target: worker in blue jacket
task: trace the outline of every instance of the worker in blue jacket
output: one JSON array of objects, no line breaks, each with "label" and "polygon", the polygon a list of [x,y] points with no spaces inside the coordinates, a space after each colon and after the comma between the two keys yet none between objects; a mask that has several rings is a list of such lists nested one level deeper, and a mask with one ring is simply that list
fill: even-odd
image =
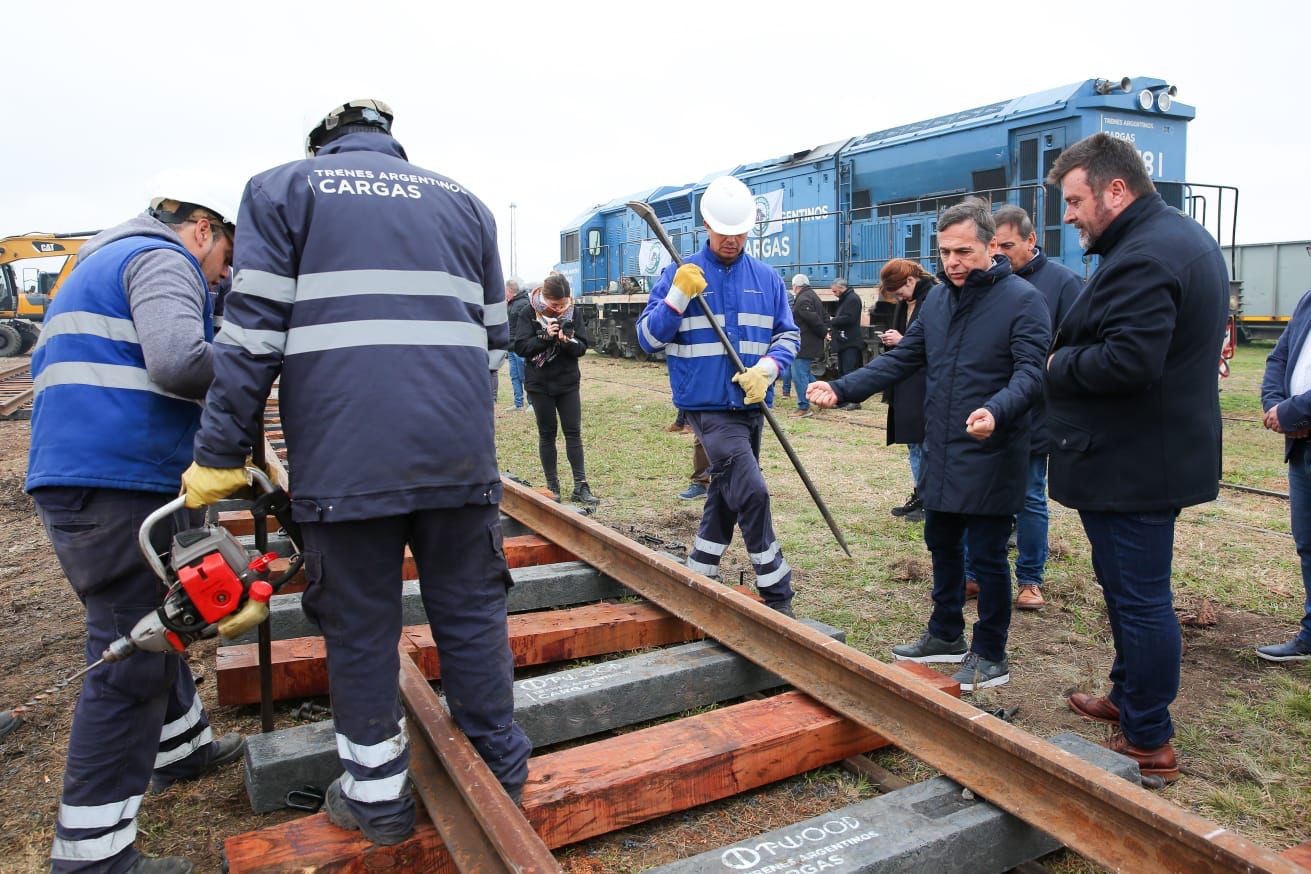
[{"label": "worker in blue jacket", "polygon": [[195,443],[196,464],[183,477],[190,503],[211,503],[243,485],[243,466],[273,381],[280,377],[280,406],[290,468],[294,518],[302,523],[308,586],[302,601],[325,635],[337,746],[345,773],[328,787],[325,804],[331,821],[383,845],[401,842],[414,830],[415,807],[407,782],[409,750],[398,685],[403,549],[409,544],[419,570],[422,594],[442,664],[442,686],[454,718],[512,798],[520,796],[531,744],[513,719],[512,662],[506,623],[507,568],[498,506],[502,492],[495,455],[492,400],[488,388],[489,355],[508,348],[507,312],[494,219],[485,205],[454,180],[409,163],[403,148],[391,135],[392,112],[379,100],[356,100],[334,109],[308,134],[307,157],[254,176],[243,196],[233,284],[214,354],[215,376]]},{"label": "worker in blue jacket", "polygon": [[[740,525],[760,594],[769,607],[792,616],[791,568],[784,558],[772,526],[769,495],[758,461],[764,419],[759,404],[771,402],[773,382],[792,363],[800,341],[783,282],[773,269],[744,251],[747,234],[756,221],[755,199],[745,184],[730,175],[711,181],[700,203],[708,234],[707,244],[683,264],[664,269],[637,324],[639,343],[647,353],[665,351],[675,406],[684,413],[709,458],[711,478],[700,528],[687,562],[688,568],[718,579],[720,561],[731,540],[734,527]],[[692,304],[698,296],[709,306],[747,370],[738,373],[699,304]]]},{"label": "worker in blue jacket", "polygon": [[[145,213],[93,237],[80,250],[78,265],[49,307],[32,362],[35,395],[27,486],[66,576],[86,611],[88,664],[163,602],[167,589],[138,551],[138,529],[146,517],[174,498],[200,420],[200,403],[212,378],[213,318],[210,292],[230,271],[234,226],[219,193],[197,201],[158,196]],[[187,874],[193,866],[181,857],[146,858],[136,850],[137,812],[149,784],[154,792],[240,758],[245,740],[236,733],[215,740],[186,662],[177,654],[139,652],[124,660],[101,665],[87,675],[74,714],[51,858],[52,872]],[[166,551],[174,533],[200,523],[181,512],[155,526],[152,536],[157,551]]]}]

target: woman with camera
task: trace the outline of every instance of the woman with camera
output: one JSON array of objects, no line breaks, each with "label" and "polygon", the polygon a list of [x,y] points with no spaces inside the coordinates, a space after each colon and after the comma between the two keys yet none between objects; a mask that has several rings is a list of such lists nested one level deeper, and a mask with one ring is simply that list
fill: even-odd
[{"label": "woman with camera", "polygon": [[600,502],[592,493],[586,479],[581,428],[580,376],[578,360],[592,343],[574,318],[573,301],[568,280],[560,273],[551,273],[529,297],[533,319],[526,311],[516,324],[513,340],[514,351],[526,361],[524,384],[536,418],[539,437],[539,454],[548,486],[556,500],[561,500],[557,467],[557,420],[564,433],[566,454],[574,477],[573,502],[594,505]]}]

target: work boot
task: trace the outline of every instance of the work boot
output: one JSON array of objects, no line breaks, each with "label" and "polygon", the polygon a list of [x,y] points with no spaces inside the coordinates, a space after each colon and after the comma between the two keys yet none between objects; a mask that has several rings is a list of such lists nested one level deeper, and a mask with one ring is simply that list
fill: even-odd
[{"label": "work boot", "polygon": [[856,402],[848,402],[837,406],[837,409],[849,411],[854,411],[861,410],[862,408],[861,404]]},{"label": "work boot", "polygon": [[1035,584],[1021,584],[1015,602],[1016,608],[1022,610],[1038,610],[1046,605],[1039,586]]},{"label": "work boot", "polygon": [[1067,699],[1070,709],[1086,719],[1116,725],[1120,725],[1120,710],[1107,696],[1098,697],[1082,692],[1075,692]]},{"label": "work boot", "polygon": [[548,479],[546,483],[546,487],[551,493],[553,500],[558,503],[561,501],[560,486],[559,481],[555,479]]},{"label": "work boot", "polygon": [[1118,732],[1101,744],[1108,749],[1132,759],[1138,763],[1140,775],[1159,777],[1166,785],[1173,782],[1179,778],[1179,770],[1174,750],[1169,742],[1155,749],[1142,749],[1131,744],[1123,734]]},{"label": "work boot", "polygon": [[959,663],[966,655],[968,648],[963,635],[952,641],[946,641],[935,638],[927,630],[916,643],[897,645],[892,648],[892,653],[895,660],[903,660],[924,663]]},{"label": "work boot", "polygon": [[582,481],[575,484],[575,488],[571,496],[571,502],[585,504],[591,506],[596,506],[602,501],[593,495],[587,482]]},{"label": "work boot", "polygon": [[212,743],[211,755],[209,760],[202,770],[193,775],[181,776],[153,774],[149,789],[149,794],[160,794],[176,783],[183,782],[202,777],[231,762],[235,761],[243,755],[246,747],[245,738],[239,733],[228,733]]},{"label": "work boot", "polygon": [[900,518],[919,512],[921,520],[923,506],[916,489],[911,495],[902,506],[893,508],[890,511],[891,515]]},{"label": "work boot", "polygon": [[960,668],[951,677],[960,683],[962,692],[971,692],[980,689],[1005,684],[1010,678],[1007,659],[1003,656],[999,661],[991,661],[983,658],[973,651],[965,656]]},{"label": "work boot", "polygon": [[325,793],[323,808],[333,825],[346,830],[360,830],[365,837],[376,844],[386,846],[395,845],[407,839],[413,834],[414,826],[412,817],[409,827],[395,832],[381,832],[358,821],[350,809],[341,789],[342,776],[338,776],[328,787]]},{"label": "work boot", "polygon": [[192,874],[194,869],[192,863],[182,857],[148,857],[143,855],[138,857],[133,866],[127,870],[127,874]]}]

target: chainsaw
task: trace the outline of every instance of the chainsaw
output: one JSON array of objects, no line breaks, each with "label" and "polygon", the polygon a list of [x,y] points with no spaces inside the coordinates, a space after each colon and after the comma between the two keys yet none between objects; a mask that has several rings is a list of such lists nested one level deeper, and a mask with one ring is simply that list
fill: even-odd
[{"label": "chainsaw", "polygon": [[287,571],[270,581],[270,568],[278,553],[259,553],[242,545],[228,530],[216,525],[182,531],[173,537],[167,566],[155,551],[150,534],[159,522],[186,506],[183,494],[146,517],[139,531],[138,545],[147,563],[168,588],[161,606],[139,620],[130,632],[109,644],[99,659],[13,709],[0,712],[0,738],[18,725],[20,716],[103,663],[124,660],[137,651],[182,653],[193,642],[221,635],[230,640],[262,622],[269,615],[268,599],[302,568],[300,526],[291,519],[291,498],[281,487],[275,487],[262,470],[245,469],[263,492],[250,509],[254,516],[274,516],[292,542],[293,552]]},{"label": "chainsaw", "polygon": [[121,661],[137,651],[181,653],[193,642],[221,635],[230,640],[259,624],[269,615],[269,598],[299,571],[303,563],[299,526],[290,517],[290,496],[255,467],[246,470],[263,491],[252,508],[253,515],[274,515],[292,542],[294,551],[287,571],[270,581],[270,567],[279,556],[275,553],[259,553],[242,545],[226,528],[216,525],[180,531],[173,538],[167,566],[151,545],[154,526],[185,506],[185,494],[162,506],[145,519],[138,534],[138,545],[149,566],[169,588],[161,606],[139,620],[130,632],[111,643],[102,656],[103,662]]}]

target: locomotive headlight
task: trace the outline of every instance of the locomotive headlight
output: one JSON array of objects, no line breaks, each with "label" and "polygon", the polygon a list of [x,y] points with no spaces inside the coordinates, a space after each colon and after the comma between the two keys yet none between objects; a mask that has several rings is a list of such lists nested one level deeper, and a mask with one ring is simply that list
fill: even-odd
[{"label": "locomotive headlight", "polygon": [[1138,93],[1138,102],[1142,110],[1146,111],[1151,109],[1153,105],[1155,97],[1149,89],[1144,89]]},{"label": "locomotive headlight", "polygon": [[1163,90],[1156,95],[1156,105],[1159,110],[1163,112],[1168,112],[1172,104],[1172,99],[1169,90]]}]

